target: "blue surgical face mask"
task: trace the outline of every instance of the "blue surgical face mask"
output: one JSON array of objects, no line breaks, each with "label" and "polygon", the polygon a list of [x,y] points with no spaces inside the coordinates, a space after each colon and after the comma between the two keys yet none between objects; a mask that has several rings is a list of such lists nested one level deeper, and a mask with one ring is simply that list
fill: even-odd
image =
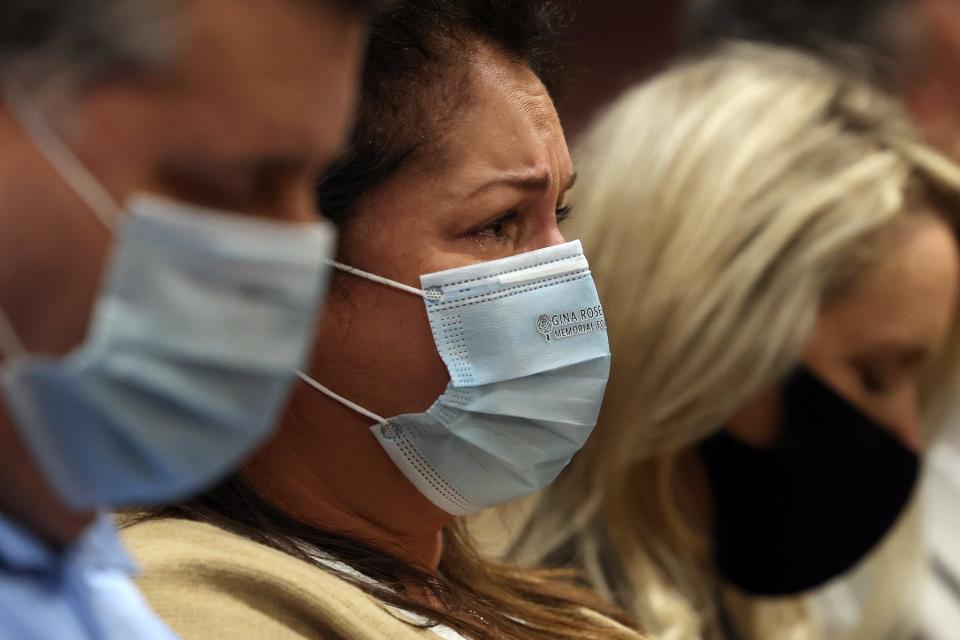
[{"label": "blue surgical face mask", "polygon": [[301,378],[316,389],[370,418],[375,437],[401,471],[433,503],[453,515],[469,514],[538,491],[551,483],[585,443],[596,423],[609,372],[610,356],[605,320],[593,279],[578,240],[509,258],[422,276],[422,291],[342,265],[338,269],[422,296],[438,350],[452,379],[445,393],[425,412],[385,419],[351,402],[302,373]]},{"label": "blue surgical face mask", "polygon": [[0,312],[0,350],[5,358],[0,373],[0,393],[37,463],[64,501],[75,508],[115,507],[174,500],[201,489],[225,474],[270,433],[294,377],[291,372],[305,361],[328,275],[328,261],[334,250],[335,234],[326,223],[296,225],[232,215],[149,196],[135,196],[122,211],[31,107],[14,102],[16,116],[43,154],[107,226],[115,240],[85,341],[64,358],[27,354],[7,318]]}]

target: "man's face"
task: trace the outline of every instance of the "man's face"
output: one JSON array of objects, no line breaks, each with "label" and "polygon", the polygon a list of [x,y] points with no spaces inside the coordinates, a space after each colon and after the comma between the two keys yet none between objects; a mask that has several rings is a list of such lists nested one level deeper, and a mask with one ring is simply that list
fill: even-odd
[{"label": "man's face", "polygon": [[[361,19],[340,12],[322,0],[192,0],[183,3],[174,23],[179,37],[173,66],[164,73],[133,79],[117,77],[103,81],[63,114],[50,116],[51,123],[74,153],[121,205],[133,193],[144,191],[197,204],[288,221],[309,221],[317,217],[312,190],[319,175],[340,149],[352,115],[365,32]],[[11,315],[28,350],[62,354],[82,340],[111,239],[82,201],[44,159],[8,115],[0,112],[0,251],[6,263],[17,267],[0,274],[0,305]]]},{"label": "man's face", "polygon": [[315,217],[312,188],[321,171],[339,150],[352,113],[363,38],[362,21],[337,12],[323,0],[193,0],[184,4],[183,38],[179,63],[169,78],[154,78],[145,83],[109,85],[94,93],[67,133],[70,145],[119,198],[139,188],[202,204],[289,220],[309,220]]}]

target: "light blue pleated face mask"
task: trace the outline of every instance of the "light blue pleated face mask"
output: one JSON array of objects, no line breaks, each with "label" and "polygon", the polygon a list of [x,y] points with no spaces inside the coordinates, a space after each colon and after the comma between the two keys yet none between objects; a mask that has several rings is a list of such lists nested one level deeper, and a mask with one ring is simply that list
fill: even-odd
[{"label": "light blue pleated face mask", "polygon": [[579,240],[508,258],[422,276],[422,291],[342,265],[336,267],[362,277],[422,296],[437,347],[451,378],[447,391],[425,412],[385,419],[347,400],[301,372],[301,378],[314,388],[370,418],[374,435],[400,470],[433,503],[453,515],[466,515],[538,491],[552,482],[585,443],[596,424],[609,373],[610,355],[604,316],[592,276]]},{"label": "light blue pleated face mask", "polygon": [[122,210],[29,105],[12,103],[22,125],[44,155],[111,231],[114,243],[85,342],[63,358],[27,353],[8,319],[0,311],[0,349],[5,359],[0,371],[0,392],[33,456],[57,493],[75,508],[107,508],[174,500],[199,490],[228,472],[271,432],[294,378],[293,371],[305,361],[328,275],[336,237],[328,223],[288,224],[212,211],[151,196],[136,196]]}]

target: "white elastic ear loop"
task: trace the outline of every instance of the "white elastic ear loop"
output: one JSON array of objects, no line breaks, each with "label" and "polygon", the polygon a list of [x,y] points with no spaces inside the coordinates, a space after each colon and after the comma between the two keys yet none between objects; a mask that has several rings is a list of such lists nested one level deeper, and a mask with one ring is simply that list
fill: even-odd
[{"label": "white elastic ear loop", "polygon": [[[415,295],[430,301],[441,301],[444,295],[439,291],[426,291],[377,275],[331,260],[326,260],[327,264],[339,270],[364,279]],[[318,382],[302,371],[297,371],[297,376],[305,383],[321,393],[363,416],[381,425],[388,426],[388,420],[372,412],[334,392]]]},{"label": "white elastic ear loop", "polygon": [[365,409],[359,405],[343,397],[322,385],[302,371],[297,371],[298,377],[304,382],[313,388],[350,409],[382,425],[387,425],[388,421],[384,418],[376,414]]},{"label": "white elastic ear loop", "polygon": [[406,285],[402,283],[377,275],[331,260],[327,260],[327,264],[337,269],[355,276],[396,289],[402,291],[413,294],[430,301],[439,301],[444,297],[441,291],[427,291]]},{"label": "white elastic ear loop", "polygon": [[6,314],[0,308],[0,356],[7,360],[16,359],[27,355],[26,349],[18,337],[16,332],[12,324]]},{"label": "white elastic ear loop", "polygon": [[87,205],[101,222],[112,232],[117,225],[120,208],[109,193],[54,131],[40,114],[39,109],[25,93],[16,87],[8,87],[5,94],[10,112],[44,157]]}]

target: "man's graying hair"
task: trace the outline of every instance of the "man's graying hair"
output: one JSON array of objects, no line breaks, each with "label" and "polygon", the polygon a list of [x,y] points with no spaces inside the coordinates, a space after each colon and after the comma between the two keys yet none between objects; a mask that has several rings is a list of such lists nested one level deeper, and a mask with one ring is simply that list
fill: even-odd
[{"label": "man's graying hair", "polygon": [[171,19],[179,0],[3,0],[0,4],[0,79],[6,87],[11,81],[29,92],[45,88],[74,91],[114,74],[138,73],[158,68],[171,59],[176,44]]},{"label": "man's graying hair", "polygon": [[[181,8],[182,0],[0,0],[0,80],[6,88],[12,81],[27,92],[51,88],[58,91],[78,91],[109,76],[146,73],[160,70],[174,58],[177,49],[176,12]],[[392,3],[391,0],[313,0],[334,10],[364,16]]]}]

